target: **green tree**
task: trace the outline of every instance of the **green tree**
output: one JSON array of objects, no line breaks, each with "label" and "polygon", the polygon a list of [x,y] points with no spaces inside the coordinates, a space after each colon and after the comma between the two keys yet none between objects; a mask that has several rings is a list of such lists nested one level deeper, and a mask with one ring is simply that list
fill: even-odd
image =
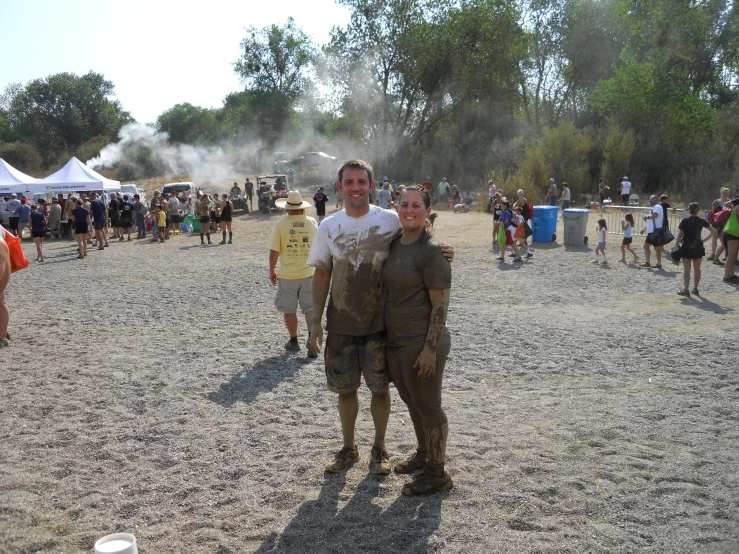
[{"label": "green tree", "polygon": [[308,89],[316,55],[315,48],[309,36],[296,26],[291,16],[282,28],[274,25],[258,29],[252,26],[247,29],[247,35],[241,42],[241,55],[234,65],[234,70],[239,76],[249,95],[246,99],[252,110],[259,112],[254,119],[258,122],[260,130],[274,137],[280,136],[294,114],[294,110],[301,96]]},{"label": "green tree", "polygon": [[188,103],[176,105],[163,113],[157,118],[156,131],[168,133],[170,142],[188,144],[210,144],[216,141],[218,137],[218,124],[216,118],[217,111],[192,105]]},{"label": "green tree", "polygon": [[8,124],[13,133],[21,140],[34,146],[39,152],[47,165],[54,162],[60,153],[67,151],[74,153],[81,145],[95,136],[102,135],[112,141],[116,139],[121,127],[132,120],[130,114],[123,109],[119,101],[111,99],[115,92],[115,86],[101,74],[90,72],[80,77],[71,73],[60,73],[44,79],[37,79],[13,91],[10,99],[6,99]]}]

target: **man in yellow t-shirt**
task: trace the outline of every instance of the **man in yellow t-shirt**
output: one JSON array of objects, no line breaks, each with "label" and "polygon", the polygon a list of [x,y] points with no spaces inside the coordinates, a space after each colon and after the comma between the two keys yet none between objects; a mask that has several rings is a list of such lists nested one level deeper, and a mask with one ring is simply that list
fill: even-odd
[{"label": "man in yellow t-shirt", "polygon": [[[306,264],[318,225],[315,219],[305,215],[305,208],[313,206],[311,200],[303,200],[299,191],[290,191],[286,199],[280,199],[275,202],[276,207],[287,210],[287,215],[274,226],[269,242],[270,281],[278,287],[275,303],[277,310],[283,314],[290,338],[285,345],[286,351],[299,352],[297,308],[299,304],[309,330],[312,322],[313,303],[312,296],[312,283],[314,268]],[[312,346],[308,335],[307,347],[308,357],[315,358],[318,354]],[[280,262],[279,275],[276,269],[278,258]]]}]

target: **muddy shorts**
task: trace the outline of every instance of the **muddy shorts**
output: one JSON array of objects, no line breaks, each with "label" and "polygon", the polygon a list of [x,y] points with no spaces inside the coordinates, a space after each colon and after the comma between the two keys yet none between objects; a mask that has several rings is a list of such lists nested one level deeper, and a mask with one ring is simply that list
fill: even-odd
[{"label": "muddy shorts", "polygon": [[275,303],[278,312],[285,314],[295,314],[299,304],[303,314],[313,311],[312,290],[312,277],[308,277],[303,279],[278,279],[278,286]]},{"label": "muddy shorts", "polygon": [[325,348],[325,367],[328,389],[338,393],[350,392],[359,388],[360,382],[360,374],[364,375],[365,383],[371,392],[381,392],[389,386],[389,376],[386,365],[386,333],[383,331],[366,336],[350,336],[333,333],[328,333]]}]

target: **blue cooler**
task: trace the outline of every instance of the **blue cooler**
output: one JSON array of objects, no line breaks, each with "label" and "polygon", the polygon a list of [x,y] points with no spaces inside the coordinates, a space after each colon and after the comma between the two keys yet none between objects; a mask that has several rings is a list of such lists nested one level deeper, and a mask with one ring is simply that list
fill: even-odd
[{"label": "blue cooler", "polygon": [[534,206],[534,217],[529,221],[533,232],[533,241],[538,242],[553,242],[556,238],[556,230],[559,207],[555,206]]}]

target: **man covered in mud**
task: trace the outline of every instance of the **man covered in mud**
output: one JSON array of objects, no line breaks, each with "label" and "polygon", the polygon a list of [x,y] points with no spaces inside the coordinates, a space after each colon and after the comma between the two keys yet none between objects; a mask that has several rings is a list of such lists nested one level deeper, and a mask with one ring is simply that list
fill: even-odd
[{"label": "man covered in mud", "polygon": [[[324,357],[328,388],[338,394],[338,405],[343,437],[343,447],[325,467],[326,472],[336,473],[345,471],[360,458],[354,433],[359,406],[357,392],[362,374],[371,393],[371,411],[375,429],[371,458],[372,471],[379,475],[390,474],[391,466],[385,443],[385,436],[390,410],[389,376],[385,361],[384,292],[380,275],[392,241],[402,230],[398,214],[370,204],[369,194],[374,188],[372,167],[362,160],[350,160],[339,169],[337,188],[343,195],[345,210],[337,212],[323,221],[319,227],[307,263],[315,267],[313,282],[313,320],[311,328],[312,347],[319,353],[323,344],[322,317],[330,291],[326,322],[327,336]],[[446,246],[445,254],[449,259],[453,256],[452,248]]]}]

